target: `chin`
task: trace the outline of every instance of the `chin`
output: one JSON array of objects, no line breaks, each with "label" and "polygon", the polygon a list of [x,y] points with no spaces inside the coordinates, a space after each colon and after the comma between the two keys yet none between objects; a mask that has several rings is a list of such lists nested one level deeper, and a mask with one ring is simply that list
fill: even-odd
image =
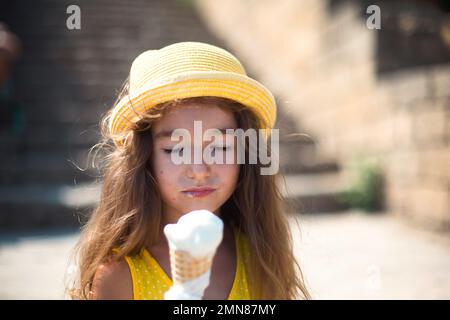
[{"label": "chin", "polygon": [[219,208],[214,209],[214,207],[208,206],[204,206],[198,205],[200,206],[194,206],[186,209],[182,211],[184,215],[185,214],[188,213],[192,211],[199,210],[207,210],[219,216]]}]

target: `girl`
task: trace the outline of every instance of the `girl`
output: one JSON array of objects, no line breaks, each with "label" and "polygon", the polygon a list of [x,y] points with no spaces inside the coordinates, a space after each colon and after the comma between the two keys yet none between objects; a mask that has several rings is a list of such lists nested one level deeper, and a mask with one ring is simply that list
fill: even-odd
[{"label": "girl", "polygon": [[[156,50],[149,50],[138,56],[132,64],[130,76],[115,105],[102,120],[103,145],[114,141],[107,156],[100,203],[84,227],[77,247],[79,270],[76,287],[71,293],[73,298],[90,299],[163,299],[163,294],[172,286],[168,244],[162,231],[166,223],[176,223],[182,215],[196,209],[207,209],[220,217],[224,222],[224,236],[213,261],[209,288],[205,289],[204,299],[286,299],[309,298],[300,269],[294,258],[288,222],[283,211],[283,203],[277,183],[277,175],[260,175],[262,164],[237,163],[209,164],[205,162],[174,164],[172,156],[174,152],[181,154],[187,150],[175,148],[177,142],[170,137],[174,129],[183,129],[195,136],[194,121],[201,121],[203,130],[218,129],[225,133],[225,129],[262,129],[266,131],[265,139],[269,139],[276,117],[276,105],[272,95],[264,86],[247,76],[240,62],[228,52],[212,45],[195,42],[181,42]],[[216,145],[213,151],[223,155],[236,149],[236,142],[230,146]],[[252,146],[245,142],[246,160]],[[207,144],[202,140],[201,149]]]}]

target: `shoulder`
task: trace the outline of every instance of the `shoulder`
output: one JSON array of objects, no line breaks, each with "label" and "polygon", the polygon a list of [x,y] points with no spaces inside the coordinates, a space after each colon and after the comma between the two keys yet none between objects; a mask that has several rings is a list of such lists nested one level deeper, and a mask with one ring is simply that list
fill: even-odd
[{"label": "shoulder", "polygon": [[92,289],[93,293],[93,299],[104,300],[126,300],[133,299],[133,291],[131,274],[128,266],[125,260],[121,260],[116,262],[111,262],[102,264],[98,267],[94,277]]}]

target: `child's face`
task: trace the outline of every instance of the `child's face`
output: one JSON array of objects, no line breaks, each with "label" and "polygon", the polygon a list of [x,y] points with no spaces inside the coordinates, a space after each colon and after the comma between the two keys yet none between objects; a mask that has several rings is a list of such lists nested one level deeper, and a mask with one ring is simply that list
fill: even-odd
[{"label": "child's face", "polygon": [[[204,209],[219,214],[219,209],[234,192],[239,174],[239,165],[236,161],[232,164],[208,164],[203,161],[199,164],[194,164],[193,160],[188,164],[175,164],[171,158],[171,151],[180,141],[171,141],[170,135],[160,135],[161,131],[170,132],[176,129],[187,129],[192,137],[191,150],[192,160],[194,153],[194,121],[201,121],[202,133],[197,149],[205,150],[206,146],[210,145],[212,141],[203,139],[203,133],[208,129],[236,129],[237,125],[234,115],[229,111],[225,111],[214,105],[199,105],[189,104],[175,108],[152,125],[152,135],[154,143],[152,163],[153,169],[163,201],[163,215],[164,223],[176,223],[181,216],[193,210]],[[211,187],[216,190],[208,194],[191,193],[184,191],[194,187]],[[234,152],[236,155],[236,143],[234,143]]]}]

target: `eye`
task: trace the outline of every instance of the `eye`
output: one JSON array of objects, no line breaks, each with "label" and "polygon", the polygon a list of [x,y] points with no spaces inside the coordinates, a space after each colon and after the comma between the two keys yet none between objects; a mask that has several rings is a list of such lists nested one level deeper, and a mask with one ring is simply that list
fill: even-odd
[{"label": "eye", "polygon": [[164,153],[169,154],[173,153],[177,153],[181,151],[182,154],[183,148],[178,148],[180,149],[162,149]]},{"label": "eye", "polygon": [[220,150],[220,149],[224,151],[230,149],[230,146],[215,146],[214,149],[219,150]]},{"label": "eye", "polygon": [[210,154],[215,155],[217,150],[217,152],[226,152],[232,147],[228,146],[214,146],[212,149],[212,153]]}]

